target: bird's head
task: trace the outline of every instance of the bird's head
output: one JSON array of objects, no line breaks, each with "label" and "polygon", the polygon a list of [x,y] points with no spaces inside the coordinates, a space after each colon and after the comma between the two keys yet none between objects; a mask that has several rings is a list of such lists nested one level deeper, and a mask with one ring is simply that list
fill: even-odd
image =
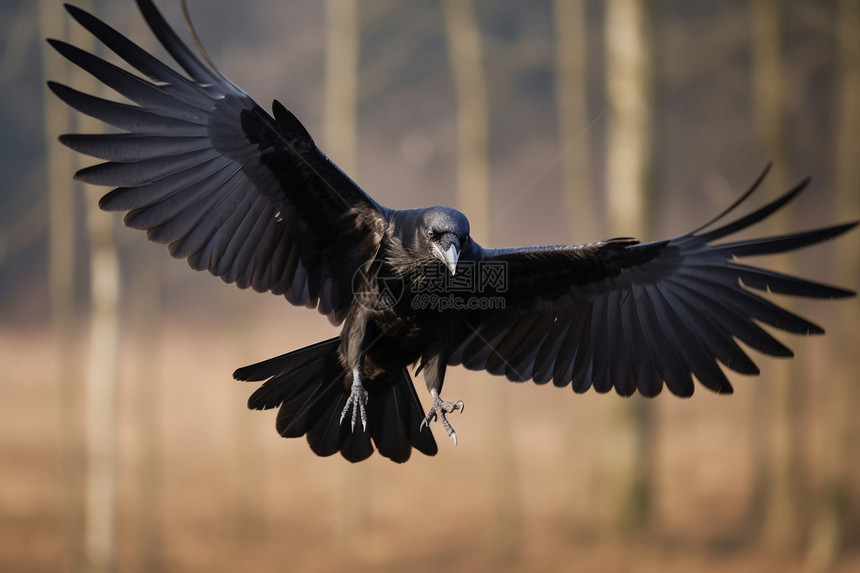
[{"label": "bird's head", "polygon": [[469,221],[464,214],[450,207],[432,207],[424,210],[419,232],[419,240],[424,244],[431,254],[442,262],[448,269],[452,275],[456,274],[457,264],[462,251],[471,244]]}]

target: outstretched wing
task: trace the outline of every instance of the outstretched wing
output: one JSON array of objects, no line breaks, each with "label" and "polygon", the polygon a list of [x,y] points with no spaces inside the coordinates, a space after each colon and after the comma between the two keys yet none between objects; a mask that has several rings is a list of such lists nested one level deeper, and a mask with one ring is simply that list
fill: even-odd
[{"label": "outstretched wing", "polygon": [[63,55],[134,104],[119,103],[88,95],[52,81],[49,87],[68,105],[127,133],[63,135],[60,142],[77,151],[108,161],[79,171],[75,177],[87,183],[118,187],[101,198],[100,206],[107,211],[126,211],[124,222],[130,227],[145,230],[150,240],[168,244],[171,256],[186,258],[193,269],[206,270],[240,287],[283,294],[292,304],[316,307],[335,324],[341,322],[352,299],[351,281],[355,270],[375,257],[385,222],[385,209],[377,204],[319,150],[301,123],[276,100],[271,117],[237,86],[195,56],[168,25],[150,0],[138,0],[138,5],[151,30],[189,77],[175,71],[93,16],[75,7],[66,6],[71,16],[140,74],[136,75],[66,43],[48,40]]},{"label": "outstretched wing", "polygon": [[457,333],[449,363],[507,376],[511,381],[533,380],[540,384],[553,380],[556,386],[572,385],[574,391],[583,392],[593,386],[598,393],[613,389],[626,396],[638,391],[650,397],[660,392],[664,381],[672,393],[686,397],[693,393],[693,375],[708,388],[725,394],[733,390],[717,361],[743,374],[758,374],[759,370],[735,340],[771,356],[793,356],[791,351],[762,328],[758,322],[797,334],[824,333],[820,327],[762,298],[752,289],[797,296],[832,298],[851,296],[849,291],[739,263],[738,258],[786,252],[833,238],[855,227],[854,223],[772,237],[714,244],[718,240],[760,222],[795,198],[806,185],[806,181],[771,203],[735,221],[706,231],[747,198],[763,180],[764,173],[748,192],[726,211],[703,227],[670,240],[642,244],[627,238],[573,246],[485,250],[485,260],[507,265],[506,291],[494,293],[504,297],[505,309],[471,313]]}]

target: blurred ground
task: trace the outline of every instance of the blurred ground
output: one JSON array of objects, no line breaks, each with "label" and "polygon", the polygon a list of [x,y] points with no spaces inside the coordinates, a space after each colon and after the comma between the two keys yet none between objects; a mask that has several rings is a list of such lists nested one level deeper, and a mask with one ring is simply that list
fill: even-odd
[{"label": "blurred ground", "polygon": [[[493,550],[492,480],[486,456],[491,444],[482,389],[501,380],[456,369],[450,373],[447,395],[467,402],[467,411],[453,419],[461,444],[456,448],[436,431],[441,451],[434,459],[418,455],[400,467],[376,455],[356,467],[338,457],[317,459],[302,440],[277,439],[274,430],[274,412],[250,412],[243,405],[253,386],[231,381],[230,372],[245,360],[237,348],[249,346],[234,330],[197,314],[207,309],[192,304],[193,326],[169,318],[161,338],[158,423],[161,546],[164,571],[407,570],[602,571],[803,571],[800,554],[780,556],[767,553],[744,525],[749,502],[751,381],[737,379],[735,396],[722,398],[700,390],[689,401],[663,395],[654,402],[660,411],[656,526],[652,532],[621,535],[600,524],[601,471],[611,462],[613,445],[602,439],[601,429],[612,422],[611,396],[573,395],[569,391],[530,385],[505,385],[504,400],[510,409],[519,497],[511,502],[520,511],[515,553],[499,560]],[[58,571],[64,557],[56,366],[46,330],[6,327],[0,333],[0,360],[6,372],[0,390],[0,571]],[[126,333],[118,434],[120,440],[118,571],[141,571],[139,469],[141,438],[134,428],[143,414],[134,405],[134,333]],[[267,297],[255,315],[270,317],[251,326],[252,361],[327,337],[329,328],[310,311],[285,308],[275,297]],[[365,482],[369,513],[357,539],[343,539],[345,482],[354,478]],[[836,570],[856,572],[860,559],[856,547]],[[804,340],[804,352],[817,352],[817,340]],[[358,539],[360,550],[343,550]]]}]

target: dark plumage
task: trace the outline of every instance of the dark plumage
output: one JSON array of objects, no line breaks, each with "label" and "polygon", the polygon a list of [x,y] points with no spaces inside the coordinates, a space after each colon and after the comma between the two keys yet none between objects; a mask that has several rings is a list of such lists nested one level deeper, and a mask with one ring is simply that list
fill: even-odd
[{"label": "dark plumage", "polygon": [[[791,352],[758,324],[800,334],[822,333],[822,328],[760,297],[757,290],[819,298],[847,297],[849,291],[743,264],[739,258],[785,252],[829,240],[854,227],[854,223],[760,239],[716,242],[760,222],[795,198],[806,187],[806,181],[773,202],[727,224],[724,218],[756,190],[764,175],[735,204],[705,226],[672,239],[648,243],[625,238],[568,246],[484,249],[470,238],[467,218],[448,206],[399,211],[379,205],[327,159],[295,116],[276,101],[270,116],[239,88],[186,48],[149,0],[137,0],[141,11],[157,38],[188,76],[173,70],[88,13],[68,5],[69,14],[137,72],[133,74],[63,42],[48,40],[61,54],[134,103],[115,103],[51,82],[50,87],[65,103],[126,133],[61,136],[62,143],[75,150],[108,161],[75,174],[83,182],[116,187],[99,201],[105,211],[126,211],[125,224],[146,231],[150,240],[168,244],[170,254],[239,286],[284,295],[289,302],[314,308],[342,327],[341,336],[235,371],[237,380],[265,381],[249,400],[250,409],[278,408],[277,431],[286,438],[306,435],[313,451],[322,456],[339,452],[351,462],[367,458],[375,448],[397,463],[409,459],[413,447],[431,456],[438,448],[426,424],[438,417],[451,438],[457,437],[444,415],[463,408],[461,404],[440,399],[446,366],[460,364],[520,382],[530,380],[583,391],[658,394],[665,384],[675,395],[690,396],[694,377],[715,392],[730,393],[733,387],[717,362],[746,375],[760,372],[736,340],[767,355],[790,356]],[[415,363],[423,373],[434,404],[425,417],[407,368]]]}]

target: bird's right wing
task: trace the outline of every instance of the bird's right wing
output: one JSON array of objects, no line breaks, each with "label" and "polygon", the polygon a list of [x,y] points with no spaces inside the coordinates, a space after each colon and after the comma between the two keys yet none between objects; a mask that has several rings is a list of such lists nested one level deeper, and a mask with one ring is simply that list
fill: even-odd
[{"label": "bird's right wing", "polygon": [[762,297],[756,291],[822,298],[850,297],[853,292],[741,263],[739,258],[785,252],[834,238],[854,227],[853,223],[771,237],[714,243],[761,221],[791,201],[806,185],[806,181],[776,200],[730,223],[708,230],[751,194],[763,177],[721,216],[701,228],[668,240],[642,244],[632,239],[617,239],[580,245],[486,250],[484,263],[505,265],[506,287],[494,293],[504,299],[504,309],[471,311],[453,337],[449,363],[505,375],[509,380],[569,385],[579,393],[593,387],[599,392],[658,394],[665,383],[674,394],[687,396],[693,392],[693,375],[714,392],[732,392],[732,387],[717,361],[740,373],[757,374],[759,370],[736,341],[767,354],[790,357],[792,352],[762,328],[759,322],[789,332],[805,334],[823,333],[821,328]]},{"label": "bird's right wing", "polygon": [[187,259],[192,269],[205,270],[243,288],[282,294],[293,304],[316,307],[334,323],[342,321],[352,300],[352,279],[355,272],[375,258],[386,222],[384,210],[323,154],[295,116],[275,101],[273,118],[238,87],[191,52],[161,16],[151,0],[138,0],[138,5],[151,30],[189,77],[175,71],[93,16],[67,4],[71,16],[142,76],[138,76],[64,42],[48,40],[62,55],[132,102],[128,104],[102,99],[51,81],[50,88],[70,106],[126,133],[62,135],[61,142],[74,150],[109,161],[77,172],[76,178],[87,183],[118,187],[100,199],[104,210],[127,212],[124,221],[130,227],[145,230],[150,240],[168,244],[171,256]]}]

